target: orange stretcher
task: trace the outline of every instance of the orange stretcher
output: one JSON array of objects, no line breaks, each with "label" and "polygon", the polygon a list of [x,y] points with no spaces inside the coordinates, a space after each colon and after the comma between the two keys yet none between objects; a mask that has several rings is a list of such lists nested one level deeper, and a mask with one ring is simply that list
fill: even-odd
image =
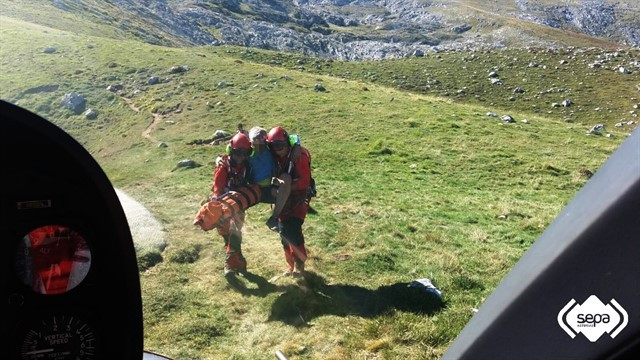
[{"label": "orange stretcher", "polygon": [[255,184],[241,186],[236,190],[227,192],[221,196],[212,199],[201,207],[194,220],[193,224],[199,226],[205,231],[220,227],[233,218],[239,218],[240,214],[250,207],[258,203],[261,197],[261,190],[259,186]]}]

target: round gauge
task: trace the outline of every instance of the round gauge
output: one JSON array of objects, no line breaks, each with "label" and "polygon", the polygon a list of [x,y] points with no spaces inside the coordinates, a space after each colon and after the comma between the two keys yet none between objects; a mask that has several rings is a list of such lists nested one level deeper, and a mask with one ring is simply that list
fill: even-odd
[{"label": "round gauge", "polygon": [[20,359],[26,360],[37,359],[47,360],[48,359],[61,359],[90,360],[96,358],[96,339],[93,330],[89,324],[82,319],[72,316],[63,316],[59,315],[50,317],[41,321],[38,326],[29,329],[23,339],[20,351]]},{"label": "round gauge", "polygon": [[15,254],[15,269],[20,280],[34,291],[41,294],[50,295],[64,293],[74,288],[82,282],[88,273],[91,265],[91,253],[87,242],[78,232],[69,227],[57,225],[47,225],[35,229],[31,231],[21,239]]}]

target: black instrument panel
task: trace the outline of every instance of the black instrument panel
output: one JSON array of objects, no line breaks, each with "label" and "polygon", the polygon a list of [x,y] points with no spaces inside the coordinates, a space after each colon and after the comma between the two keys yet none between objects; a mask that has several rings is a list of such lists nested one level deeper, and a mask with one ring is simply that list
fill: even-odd
[{"label": "black instrument panel", "polygon": [[2,270],[0,274],[0,309],[2,338],[10,340],[10,359],[141,359],[143,340],[140,287],[133,244],[125,216],[114,190],[104,173],[86,150],[65,132],[38,116],[11,104],[0,101],[0,162],[2,169],[0,178],[0,253]]}]

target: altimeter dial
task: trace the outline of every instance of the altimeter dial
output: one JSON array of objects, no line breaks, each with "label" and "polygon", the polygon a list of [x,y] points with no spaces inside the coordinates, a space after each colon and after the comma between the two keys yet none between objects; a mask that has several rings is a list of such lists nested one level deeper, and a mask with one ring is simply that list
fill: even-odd
[{"label": "altimeter dial", "polygon": [[89,273],[91,262],[91,252],[88,244],[84,237],[77,231],[67,226],[55,225],[45,225],[32,230],[20,240],[16,249],[14,266],[18,277],[22,282],[36,292],[45,295],[53,295],[65,293],[79,285]]}]

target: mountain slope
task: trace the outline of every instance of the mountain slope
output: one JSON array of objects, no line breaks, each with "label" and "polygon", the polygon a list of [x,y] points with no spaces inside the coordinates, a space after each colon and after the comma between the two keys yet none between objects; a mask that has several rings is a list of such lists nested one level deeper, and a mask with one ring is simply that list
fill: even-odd
[{"label": "mountain slope", "polygon": [[[407,1],[394,0],[346,1],[342,0],[276,1],[177,0],[147,1],[119,0],[106,1],[86,0],[57,0],[47,4],[32,0],[0,1],[7,15],[63,29],[79,19],[78,31],[94,34],[91,24],[109,28],[104,35],[134,37],[148,43],[173,46],[230,44],[349,60],[395,58],[432,51],[535,46],[593,46],[613,48],[625,45],[640,46],[639,8],[637,2],[609,2],[605,0],[572,0],[556,6],[551,2],[537,2],[497,0],[490,3],[475,0]],[[40,16],[44,7],[50,16]]]},{"label": "mountain slope", "polygon": [[[94,156],[114,183],[144,203],[164,225],[168,244],[160,258],[139,253],[144,312],[146,348],[179,359],[270,359],[277,348],[292,357],[319,359],[374,358],[437,358],[533,241],[635,126],[611,127],[615,120],[604,117],[611,137],[586,135],[592,123],[565,122],[561,115],[513,110],[514,124],[486,115],[488,111],[505,115],[500,92],[487,89],[480,104],[461,104],[412,91],[413,79],[444,93],[458,91],[463,77],[455,76],[464,65],[478,72],[478,79],[468,76],[468,91],[483,92],[485,77],[485,62],[497,64],[525,55],[521,51],[485,52],[472,64],[463,65],[462,53],[385,62],[351,63],[231,47],[169,47],[73,32],[91,24],[80,20],[64,31],[2,16],[0,20],[0,97],[43,115],[76,137]],[[223,246],[219,236],[197,230],[190,224],[201,200],[210,192],[213,159],[225,146],[206,144],[216,129],[233,130],[238,122],[267,127],[282,125],[299,135],[311,153],[320,195],[312,201],[319,214],[306,218],[305,234],[311,257],[307,284],[288,279],[267,282],[284,269],[280,240],[264,226],[269,208],[263,204],[249,210],[244,230],[244,250],[253,276],[242,279],[247,289],[231,290],[222,275]],[[577,66],[570,86],[584,86],[600,92],[599,76],[629,76],[609,83],[610,93],[623,93],[639,81],[637,70],[630,74]],[[407,282],[428,277],[443,291],[444,303],[433,304],[407,290]],[[64,108],[61,97],[72,92],[80,94],[97,114],[93,117]],[[521,68],[504,66],[504,82],[520,77]],[[540,77],[535,67],[536,88],[552,87],[553,76]],[[621,102],[612,101],[612,112],[629,111],[629,96]],[[567,57],[566,52],[543,53],[550,65]],[[189,158],[202,166],[191,169],[176,168],[178,161]],[[114,28],[97,24],[86,31],[108,34]],[[548,99],[532,96],[525,102],[543,107]],[[629,62],[635,53],[626,51],[619,56]],[[601,54],[588,53],[574,61],[579,62]],[[415,68],[428,71],[415,77]],[[612,55],[610,67],[620,61]]]}]

